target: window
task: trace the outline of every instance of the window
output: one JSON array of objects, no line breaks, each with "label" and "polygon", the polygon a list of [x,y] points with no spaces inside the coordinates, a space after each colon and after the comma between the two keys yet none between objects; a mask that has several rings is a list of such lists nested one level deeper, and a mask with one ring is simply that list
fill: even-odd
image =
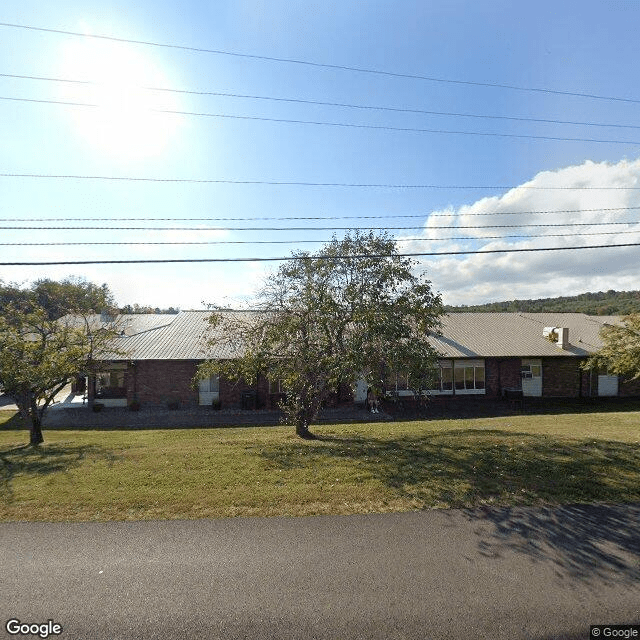
[{"label": "window", "polygon": [[429,390],[431,393],[438,394],[440,393],[447,394],[451,393],[453,389],[453,369],[451,361],[439,361],[434,381]]},{"label": "window", "polygon": [[440,370],[440,389],[443,391],[451,391],[453,387],[453,369],[450,363],[443,366],[441,363]]},{"label": "window", "polygon": [[542,372],[541,364],[534,364],[528,363],[530,364],[523,364],[521,368],[522,377],[528,379],[533,378],[537,378],[541,377],[541,370]]},{"label": "window", "polygon": [[475,361],[456,361],[454,368],[454,381],[456,393],[484,393],[485,389],[485,368],[484,361],[477,360]]},{"label": "window", "polygon": [[386,388],[390,391],[406,391],[410,389],[409,384],[408,376],[404,374],[392,373],[387,379],[386,384]]},{"label": "window", "polygon": [[199,388],[200,393],[219,393],[219,376],[215,375],[201,380],[200,379]]},{"label": "window", "polygon": [[284,381],[281,379],[274,379],[276,380],[269,379],[269,394],[280,394],[285,393],[284,385]]},{"label": "window", "polygon": [[121,368],[113,370],[99,373],[96,377],[96,388],[95,386],[96,397],[100,399],[119,399],[126,398],[125,375],[125,370]]}]

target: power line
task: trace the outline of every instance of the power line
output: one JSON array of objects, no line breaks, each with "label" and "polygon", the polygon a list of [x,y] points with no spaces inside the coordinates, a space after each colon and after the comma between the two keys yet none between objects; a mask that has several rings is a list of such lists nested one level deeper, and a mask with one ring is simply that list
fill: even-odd
[{"label": "power line", "polygon": [[545,186],[523,185],[447,185],[425,184],[371,183],[351,183],[329,182],[259,180],[219,179],[138,177],[66,174],[49,174],[0,172],[0,177],[10,178],[74,180],[119,181],[148,183],[215,184],[285,186],[321,187],[360,188],[421,189],[472,190],[476,189],[485,190],[510,190],[514,189],[543,190],[640,190],[640,186]]},{"label": "power line", "polygon": [[504,249],[470,250],[435,252],[424,252],[389,254],[374,254],[340,255],[331,256],[327,255],[307,255],[276,257],[224,258],[149,259],[123,260],[96,260],[74,261],[22,262],[0,262],[0,266],[45,266],[99,264],[136,264],[179,263],[225,263],[248,262],[265,262],[301,260],[316,260],[323,259],[327,260],[348,259],[383,259],[393,257],[417,257],[508,253],[560,251],[633,247],[640,246],[640,243],[626,243],[622,244],[600,245],[588,245],[577,247],[555,247]]},{"label": "power line", "polygon": [[[322,106],[327,106],[361,110],[379,111],[468,118],[502,120],[551,124],[613,128],[619,128],[640,129],[640,125],[563,120],[548,118],[536,118],[520,116],[509,116],[455,112],[449,112],[402,107],[395,107],[314,100],[310,99],[269,96],[216,91],[203,91],[139,85],[137,88],[148,91],[172,93],[189,95],[223,97]],[[92,86],[105,86],[101,83],[96,81],[0,73],[0,77],[77,84]],[[68,104],[64,102],[55,102],[59,104]]]},{"label": "power line", "polygon": [[[149,108],[144,110],[153,113],[187,116],[265,122],[281,124],[290,124],[359,129],[408,133],[418,133],[496,137],[516,139],[580,142],[640,145],[640,141],[587,138],[522,134],[437,129],[413,127],[402,127],[387,125],[378,125],[323,121],[277,118],[258,116],[183,111],[166,109]],[[1,100],[80,107],[103,108],[99,104],[38,99],[34,99],[0,96]]]},{"label": "power line", "polygon": [[[295,244],[310,243],[317,244],[329,242],[329,240],[315,240],[300,239],[296,240],[270,240],[248,241],[176,241],[154,242],[143,241],[135,242],[126,241],[120,242],[46,242],[42,243],[34,242],[0,242],[0,246],[101,246],[110,245],[126,246],[133,245],[137,246],[174,245],[207,245],[254,244],[284,244],[291,245]],[[396,242],[418,241],[423,242],[435,242],[469,240],[479,241],[488,240],[521,238],[528,239],[532,238],[567,237],[611,235],[620,235],[619,231],[613,232],[595,232],[551,234],[515,234],[491,236],[466,236],[435,238],[414,237],[410,238],[395,238]]]},{"label": "power line", "polygon": [[473,86],[557,95],[631,103],[640,103],[638,99],[602,95],[583,92],[574,92],[534,87],[526,87],[501,83],[497,83],[452,79],[415,74],[388,71],[379,69],[324,63],[307,60],[250,54],[218,49],[213,49],[151,41],[129,39],[112,36],[83,33],[67,30],[39,27],[28,25],[0,22],[0,26],[12,28],[109,41],[202,53],[228,56],[237,58],[258,60],[350,72],[440,83],[468,86]]},{"label": "power line", "polygon": [[510,215],[546,215],[567,213],[607,212],[618,211],[639,210],[640,206],[633,206],[629,207],[594,208],[576,209],[550,210],[506,211],[479,212],[460,214],[456,213],[446,214],[432,213],[410,214],[328,216],[298,216],[260,217],[213,217],[181,218],[169,217],[165,218],[147,217],[120,217],[116,218],[88,217],[59,218],[55,217],[32,218],[0,218],[0,222],[65,222],[88,221],[117,222],[126,221],[187,221],[191,222],[198,221],[202,222],[225,221],[255,221],[270,220],[274,221],[293,220],[329,220],[421,218],[471,216]]},{"label": "power line", "polygon": [[[87,230],[130,231],[235,231],[350,231],[354,227],[223,227],[110,227],[88,226],[68,226],[64,227],[50,226],[46,227],[34,226],[0,226],[0,230]],[[477,226],[459,225],[453,227],[446,225],[425,227],[424,225],[395,227],[368,227],[364,230],[381,231],[428,229],[478,229],[501,228],[559,227],[576,226],[607,226],[640,224],[640,221],[618,221],[614,222],[600,222],[578,223],[574,222],[562,223],[543,223],[499,225],[494,224]]]}]

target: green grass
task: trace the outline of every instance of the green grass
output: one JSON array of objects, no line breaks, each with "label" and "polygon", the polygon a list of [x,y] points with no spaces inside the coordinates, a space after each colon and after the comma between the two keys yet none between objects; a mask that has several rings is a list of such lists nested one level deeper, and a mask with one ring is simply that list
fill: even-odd
[{"label": "green grass", "polygon": [[12,413],[0,410],[0,520],[87,521],[252,516],[344,514],[474,506],[590,502],[640,502],[640,411],[525,416],[420,422],[317,426],[321,441],[304,441],[295,437],[290,428],[177,429],[126,431],[45,431],[45,444],[35,450],[25,446],[29,433],[15,429],[16,418]]}]

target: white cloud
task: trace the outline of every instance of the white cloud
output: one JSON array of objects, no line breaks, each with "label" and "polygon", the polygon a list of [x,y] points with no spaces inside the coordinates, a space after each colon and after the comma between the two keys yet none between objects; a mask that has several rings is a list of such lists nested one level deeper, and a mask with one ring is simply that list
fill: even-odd
[{"label": "white cloud", "polygon": [[[640,161],[623,161],[614,164],[588,162],[554,171],[541,172],[531,180],[499,197],[485,198],[459,208],[434,212],[427,220],[422,237],[428,239],[466,236],[474,240],[433,242],[415,241],[403,243],[403,250],[414,252],[507,249],[559,248],[640,242],[640,190],[627,189],[640,186]],[[604,289],[640,289],[640,246],[623,248],[478,254],[423,259],[422,264],[436,289],[442,292],[445,302],[452,304],[474,304],[491,301],[568,295]],[[578,222],[581,226],[551,226],[490,228],[491,225],[565,225]],[[524,237],[495,239],[489,237],[528,234]],[[593,187],[623,187],[619,189],[597,189]]]}]

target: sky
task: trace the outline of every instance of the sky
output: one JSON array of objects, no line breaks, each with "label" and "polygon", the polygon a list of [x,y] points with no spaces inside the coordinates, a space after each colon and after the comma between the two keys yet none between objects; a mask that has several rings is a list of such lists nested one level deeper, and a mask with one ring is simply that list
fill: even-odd
[{"label": "sky", "polygon": [[[640,3],[629,0],[516,3],[497,0],[288,2],[259,0],[154,2],[4,0],[0,14],[0,263],[120,260],[238,259],[284,257],[297,250],[318,251],[331,237],[351,228],[389,229],[402,253],[444,253],[416,258],[416,271],[426,274],[447,305],[578,294],[588,291],[640,289],[640,247],[576,248],[640,243],[640,93],[633,79],[640,77]],[[206,304],[245,307],[277,261],[42,265],[0,265],[0,281],[26,285],[36,279],[76,276],[110,287],[118,303],[198,309]]]}]

